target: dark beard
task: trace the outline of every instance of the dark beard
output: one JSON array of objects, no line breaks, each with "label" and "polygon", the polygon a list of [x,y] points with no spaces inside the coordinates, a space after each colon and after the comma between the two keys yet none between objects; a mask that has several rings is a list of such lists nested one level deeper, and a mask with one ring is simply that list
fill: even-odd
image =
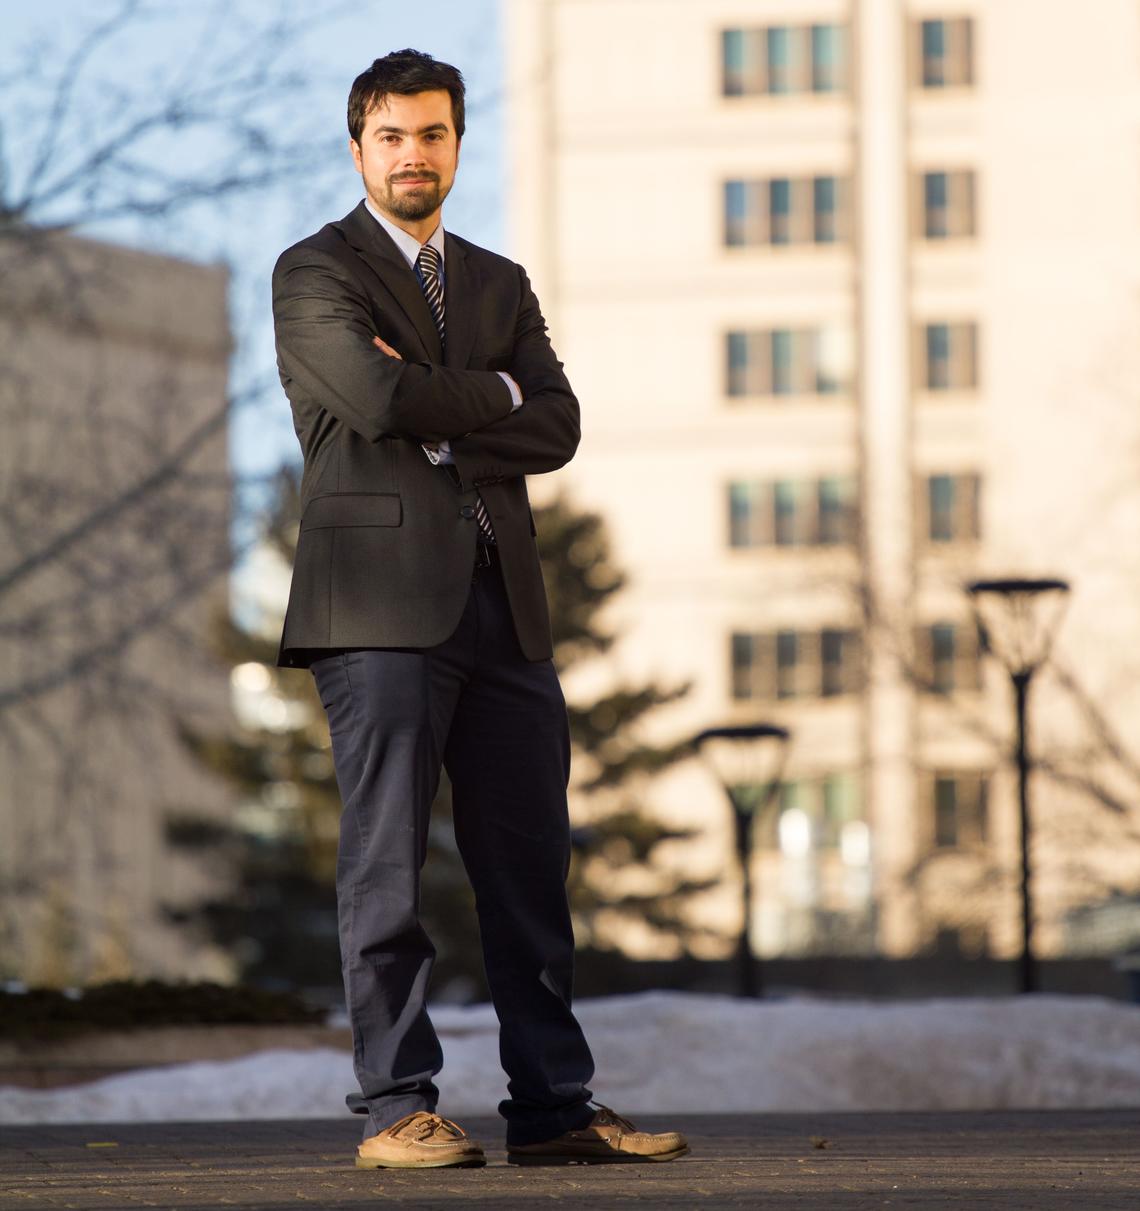
[{"label": "dark beard", "polygon": [[396,217],[407,220],[416,221],[427,218],[441,206],[443,199],[440,189],[438,177],[434,183],[424,186],[413,192],[396,192],[391,181],[386,182],[387,187],[385,200],[386,208]]}]

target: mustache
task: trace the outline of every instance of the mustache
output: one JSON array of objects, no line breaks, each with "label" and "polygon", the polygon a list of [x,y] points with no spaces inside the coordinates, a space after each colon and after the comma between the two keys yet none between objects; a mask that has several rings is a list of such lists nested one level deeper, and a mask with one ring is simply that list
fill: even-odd
[{"label": "mustache", "polygon": [[389,183],[394,183],[407,180],[429,180],[438,184],[440,179],[439,174],[429,171],[423,171],[419,172],[408,172],[390,175],[388,179]]}]

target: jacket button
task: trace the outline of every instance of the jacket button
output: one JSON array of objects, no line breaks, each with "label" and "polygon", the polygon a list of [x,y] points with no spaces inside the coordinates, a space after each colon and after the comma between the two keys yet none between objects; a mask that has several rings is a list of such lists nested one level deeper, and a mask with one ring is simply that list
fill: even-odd
[{"label": "jacket button", "polygon": [[475,515],[475,511],[472,505],[464,505],[460,510],[460,516],[466,519],[472,519]]}]

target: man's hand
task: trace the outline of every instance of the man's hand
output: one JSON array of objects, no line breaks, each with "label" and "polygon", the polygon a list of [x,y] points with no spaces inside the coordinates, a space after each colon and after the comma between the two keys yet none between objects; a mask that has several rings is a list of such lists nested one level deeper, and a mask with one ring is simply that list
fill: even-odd
[{"label": "man's hand", "polygon": [[[399,360],[403,360],[401,354],[385,342],[377,334],[373,338],[373,342],[385,355]],[[420,444],[426,450],[430,450],[434,452],[438,450],[438,443],[424,442]]]},{"label": "man's hand", "polygon": [[[372,343],[378,347],[385,355],[398,360],[403,360],[401,354],[383,340],[378,334],[372,338]],[[423,449],[438,452],[438,443],[422,442]],[[503,372],[499,372],[513,383],[521,399],[522,394],[521,389],[513,377]]]},{"label": "man's hand", "polygon": [[[399,360],[403,360],[401,355],[381,338],[377,335],[373,337],[373,343],[384,353],[388,356]],[[520,398],[522,395],[521,388],[515,379],[504,371],[501,373],[509,378],[519,392]]]}]

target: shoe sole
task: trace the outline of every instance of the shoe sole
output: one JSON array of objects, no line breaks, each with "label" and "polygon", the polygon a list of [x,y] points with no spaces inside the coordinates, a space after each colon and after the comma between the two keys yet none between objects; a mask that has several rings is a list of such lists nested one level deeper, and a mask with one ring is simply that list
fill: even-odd
[{"label": "shoe sole", "polygon": [[445,1158],[402,1161],[383,1161],[372,1158],[367,1158],[357,1155],[355,1159],[355,1167],[363,1169],[375,1169],[388,1168],[401,1169],[451,1167],[476,1168],[485,1166],[486,1160],[485,1156],[457,1158]]},{"label": "shoe sole", "polygon": [[592,1155],[578,1154],[521,1154],[508,1152],[507,1159],[509,1164],[521,1166],[552,1166],[578,1164],[634,1163],[643,1162],[659,1163],[673,1160],[688,1154],[691,1149],[687,1146],[670,1152],[653,1155],[644,1155],[625,1153],[597,1154]]}]

